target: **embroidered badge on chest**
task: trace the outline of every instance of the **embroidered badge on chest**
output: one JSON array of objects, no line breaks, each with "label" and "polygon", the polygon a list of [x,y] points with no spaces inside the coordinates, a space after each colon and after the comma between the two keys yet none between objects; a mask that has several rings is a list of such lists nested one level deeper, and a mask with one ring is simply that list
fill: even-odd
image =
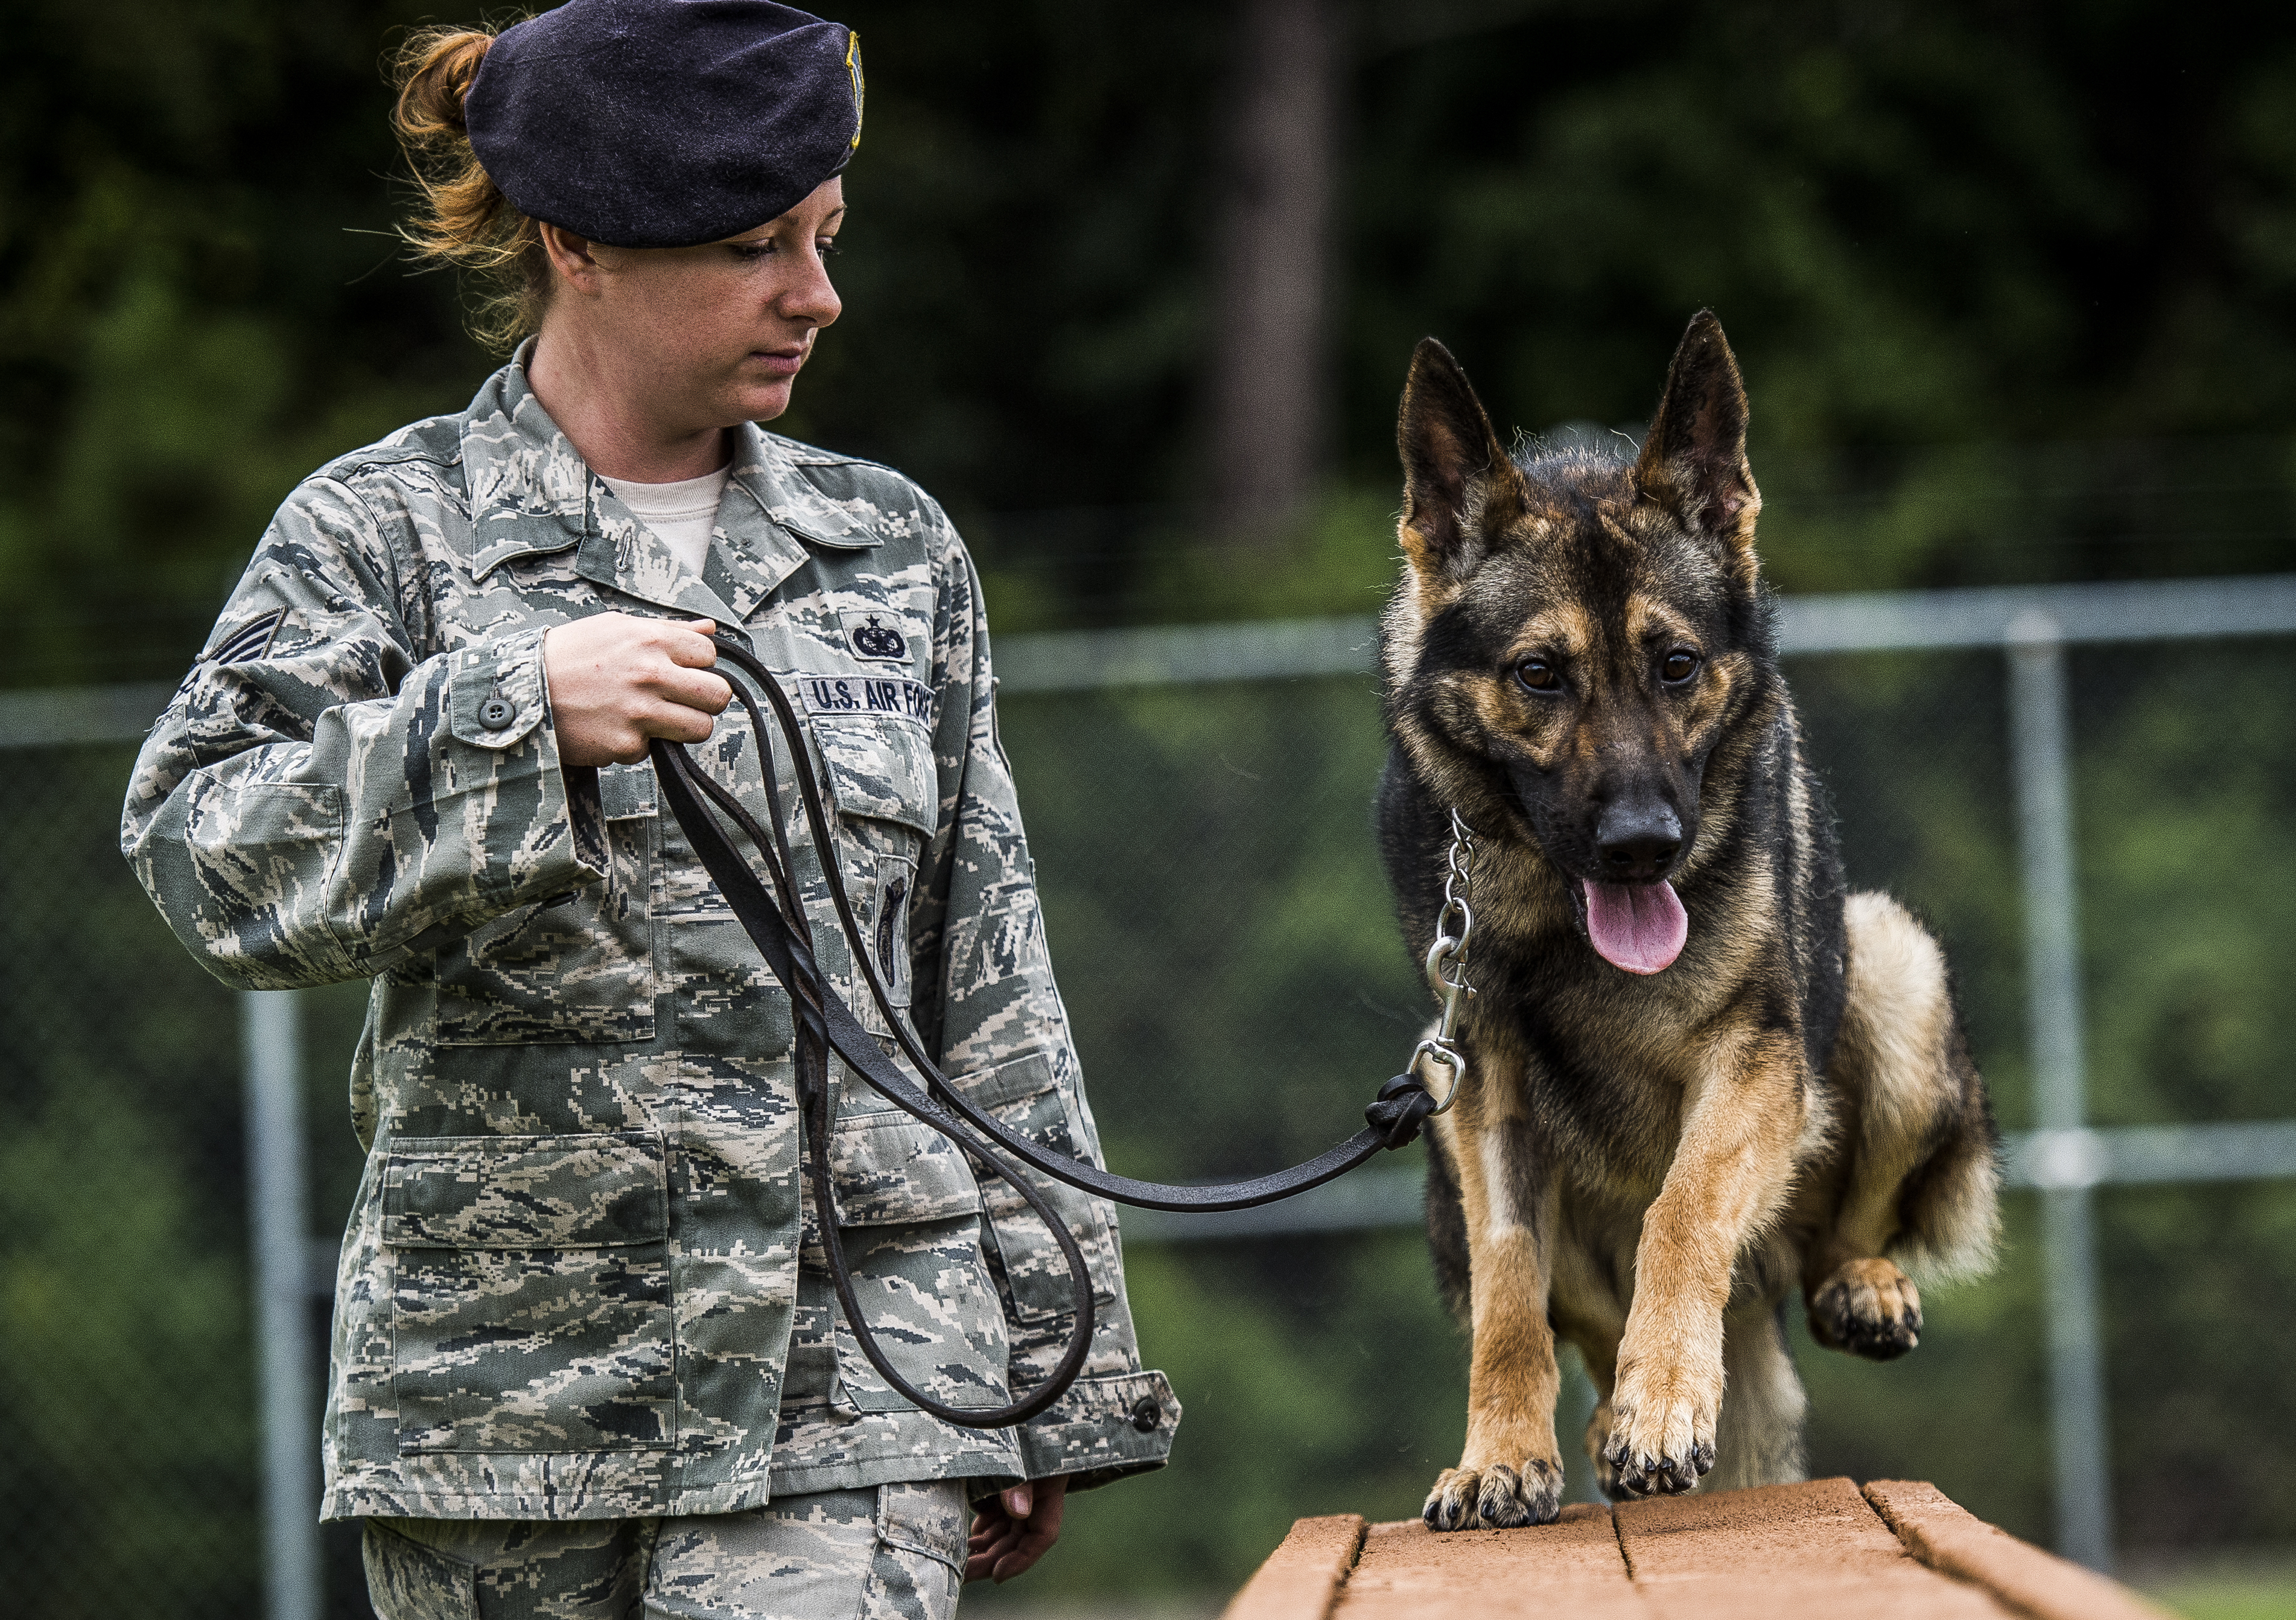
[{"label": "embroidered badge on chest", "polygon": [[[908,641],[902,633],[883,624],[882,614],[857,615],[849,613],[840,615],[846,626],[849,642],[855,654],[862,659],[906,661],[908,655]],[[857,616],[864,621],[858,624],[853,623]]]}]

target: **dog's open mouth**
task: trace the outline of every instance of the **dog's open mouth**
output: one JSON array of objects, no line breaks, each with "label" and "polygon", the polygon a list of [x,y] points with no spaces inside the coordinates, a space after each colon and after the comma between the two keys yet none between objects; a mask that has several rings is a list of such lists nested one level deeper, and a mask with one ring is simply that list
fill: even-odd
[{"label": "dog's open mouth", "polygon": [[1662,881],[1639,884],[1611,884],[1581,879],[1578,900],[1588,939],[1598,954],[1622,971],[1644,975],[1658,974],[1677,960],[1687,940],[1688,915],[1669,883]]}]

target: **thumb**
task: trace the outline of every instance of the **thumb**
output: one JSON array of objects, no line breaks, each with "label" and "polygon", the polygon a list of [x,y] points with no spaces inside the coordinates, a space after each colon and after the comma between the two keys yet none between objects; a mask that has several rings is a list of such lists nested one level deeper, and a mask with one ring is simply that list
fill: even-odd
[{"label": "thumb", "polygon": [[1030,1516],[1033,1506],[1033,1493],[1030,1486],[1026,1484],[1005,1490],[1004,1496],[1004,1504],[1008,1516],[1016,1520],[1025,1520]]}]

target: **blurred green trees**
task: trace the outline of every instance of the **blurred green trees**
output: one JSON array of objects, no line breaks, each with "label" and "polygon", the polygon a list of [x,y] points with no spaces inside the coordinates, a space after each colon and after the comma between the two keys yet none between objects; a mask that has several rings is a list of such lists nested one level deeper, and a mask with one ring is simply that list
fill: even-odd
[{"label": "blurred green trees", "polygon": [[[1458,351],[1504,423],[1638,422],[1690,310],[1720,310],[1754,387],[1757,466],[1772,488],[1774,572],[1787,587],[2235,570],[2270,565],[2290,484],[2284,438],[2296,409],[2296,21],[2278,8],[2055,4],[1931,5],[1337,0],[1325,473],[1338,498],[1388,507],[1393,403],[1412,342],[1433,331]],[[457,331],[455,286],[409,269],[390,233],[396,194],[381,61],[406,26],[437,12],[391,0],[298,6],[281,0],[28,0],[13,11],[0,135],[0,682],[178,670],[272,505],[313,465],[414,415],[461,407],[488,363]],[[1232,6],[1024,4],[985,9],[861,0],[841,12],[867,41],[873,92],[839,275],[848,307],[783,426],[903,466],[942,497],[977,540],[1007,625],[1260,611],[1268,594],[1169,562],[1221,523],[1206,481],[1208,402],[1221,362],[1218,243],[1238,47]],[[2120,542],[2110,515],[2058,510],[2132,480],[2149,487],[2240,484],[2268,496],[2275,521],[2144,547]],[[2228,432],[2252,440],[2194,473],[2174,440]],[[2083,469],[2032,446],[2147,440]],[[1967,507],[2022,491],[2013,525]],[[1297,576],[1283,548],[1248,567]]]}]

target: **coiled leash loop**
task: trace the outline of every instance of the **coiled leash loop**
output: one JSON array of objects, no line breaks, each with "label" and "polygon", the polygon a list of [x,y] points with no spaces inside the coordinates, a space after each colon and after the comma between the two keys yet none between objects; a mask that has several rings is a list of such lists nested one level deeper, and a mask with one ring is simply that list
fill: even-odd
[{"label": "coiled leash loop", "polygon": [[[1042,1146],[977,1107],[942,1073],[891,1002],[844,885],[824,801],[806,744],[806,730],[781,682],[747,650],[722,636],[712,637],[721,660],[718,670],[748,714],[758,742],[771,825],[762,826],[729,791],[696,766],[684,746],[657,737],[651,748],[664,800],[742,925],[790,997],[796,1024],[795,1057],[803,1133],[821,1240],[835,1290],[857,1345],[890,1387],[935,1418],[961,1427],[994,1429],[1022,1423],[1047,1410],[1076,1380],[1089,1348],[1095,1320],[1091,1285],[1080,1246],[1047,1200],[1003,1155],[1077,1188],[1127,1205],[1173,1212],[1216,1212],[1259,1206],[1308,1190],[1415,1139],[1423,1122],[1455,1099],[1465,1063],[1450,1043],[1463,978],[1452,991],[1439,1035],[1414,1055],[1411,1072],[1387,1081],[1365,1112],[1367,1129],[1298,1166],[1247,1180],[1200,1186],[1152,1183],[1116,1174]],[[1059,1243],[1076,1300],[1076,1320],[1061,1361],[1045,1383],[1010,1405],[989,1409],[952,1407],[920,1392],[892,1368],[865,1322],[838,1234],[828,1150],[832,1115],[827,1060],[832,1051],[894,1105],[945,1137],[1017,1189]],[[831,986],[817,961],[787,837],[770,736],[756,696],[762,692],[789,753],[798,799],[852,958],[901,1050],[925,1081],[923,1088],[897,1067]],[[1455,815],[1454,865],[1464,882],[1457,903],[1458,934],[1447,961],[1461,958],[1469,930],[1459,839],[1467,835]],[[758,852],[774,889],[770,894],[710,808],[723,810]],[[1429,1047],[1453,1067],[1440,1106],[1419,1076]],[[1452,938],[1450,884],[1438,947]]]}]

